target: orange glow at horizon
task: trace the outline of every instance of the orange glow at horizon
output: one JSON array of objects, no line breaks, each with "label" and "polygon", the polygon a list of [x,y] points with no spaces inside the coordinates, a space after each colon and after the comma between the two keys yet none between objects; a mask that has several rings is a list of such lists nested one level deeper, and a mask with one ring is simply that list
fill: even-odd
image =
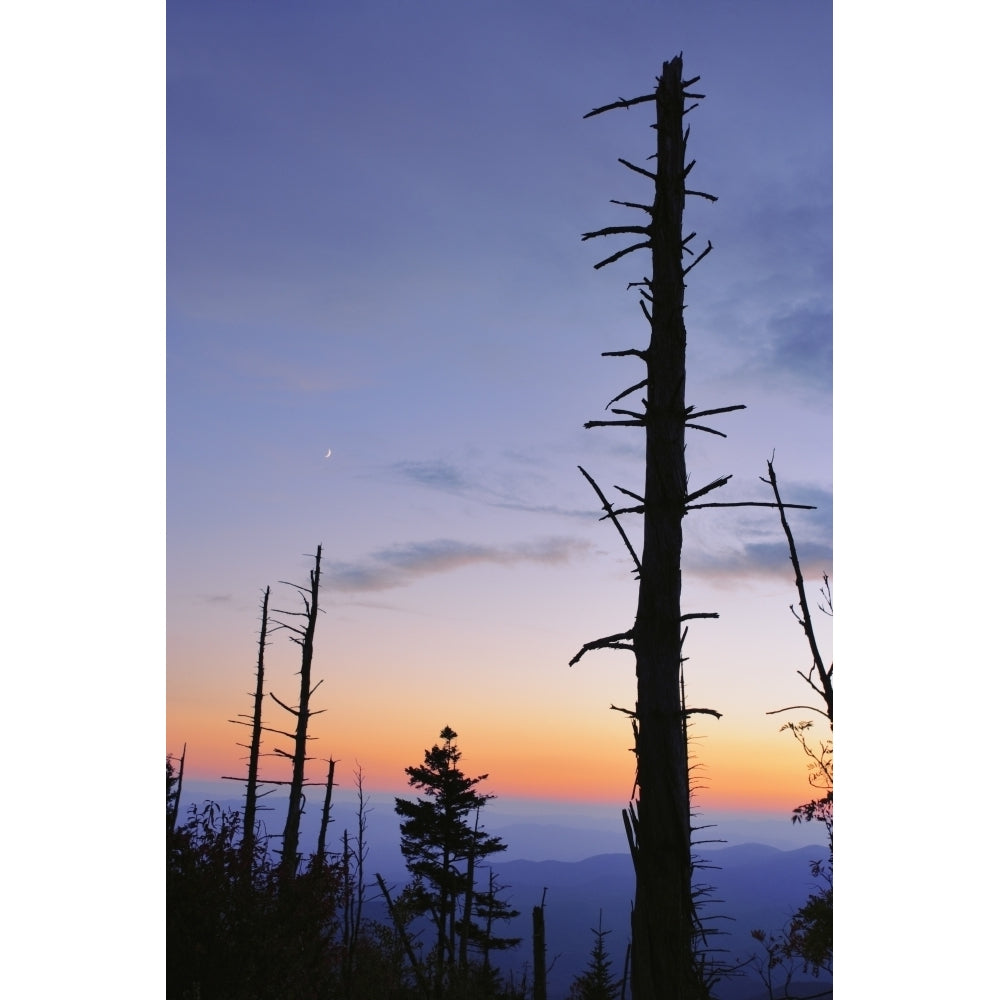
[{"label": "orange glow at horizon", "polygon": [[[529,729],[515,737],[495,729],[477,732],[475,726],[459,730],[460,765],[467,775],[488,774],[479,788],[502,799],[523,798],[556,801],[625,804],[633,793],[634,761],[620,727],[612,726],[580,734],[568,727],[533,740]],[[795,742],[776,733],[768,737],[731,735],[698,740],[692,747],[693,806],[694,810],[787,811],[815,796],[807,781],[804,756]],[[342,790],[354,787],[359,766],[365,791],[401,794],[408,789],[405,767],[422,763],[424,750],[437,742],[438,728],[422,726],[403,732],[389,729],[365,735],[360,728],[342,735],[339,746],[356,746],[358,752],[335,753],[337,786]],[[247,751],[236,743],[248,740],[248,730],[224,721],[220,724],[200,713],[181,722],[173,720],[171,728],[178,738],[168,737],[168,751],[176,757],[186,742],[185,778],[214,782],[223,777],[245,777]],[[318,782],[325,776],[325,738],[313,741],[310,780]],[[262,778],[286,779],[287,762],[272,755],[262,760]],[[274,747],[276,738],[264,742],[265,753]],[[187,737],[180,737],[186,725],[193,730]]]}]

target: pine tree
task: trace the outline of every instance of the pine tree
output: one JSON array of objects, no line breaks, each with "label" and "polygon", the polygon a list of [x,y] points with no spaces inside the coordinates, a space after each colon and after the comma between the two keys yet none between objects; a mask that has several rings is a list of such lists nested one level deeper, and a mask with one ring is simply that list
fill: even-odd
[{"label": "pine tree", "polygon": [[615,1000],[620,994],[622,983],[621,979],[615,980],[611,970],[612,964],[607,952],[604,939],[611,931],[603,930],[601,913],[597,929],[592,929],[594,940],[587,969],[584,973],[575,978],[570,989],[569,1000]]},{"label": "pine tree", "polygon": [[394,811],[401,817],[401,849],[413,882],[408,896],[416,911],[432,917],[436,937],[432,960],[435,997],[443,997],[446,979],[451,980],[456,965],[465,971],[469,941],[481,944],[484,934],[473,918],[485,894],[475,892],[475,874],[483,860],[506,849],[506,844],[479,827],[479,811],[494,796],[477,790],[477,786],[489,775],[466,776],[458,765],[462,755],[456,743],[457,733],[447,726],[439,734],[444,743],[425,751],[424,764],[405,768],[410,784],[425,796],[415,801],[397,797]]}]

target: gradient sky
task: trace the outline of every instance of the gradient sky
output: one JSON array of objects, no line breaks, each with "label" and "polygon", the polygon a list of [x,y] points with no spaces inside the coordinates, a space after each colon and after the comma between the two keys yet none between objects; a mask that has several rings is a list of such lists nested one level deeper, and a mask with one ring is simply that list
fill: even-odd
[{"label": "gradient sky", "polygon": [[[278,581],[305,583],[316,544],[324,545],[322,612],[317,636],[314,753],[340,759],[342,783],[359,763],[372,790],[397,791],[446,723],[456,730],[469,772],[487,772],[494,794],[624,803],[633,787],[628,720],[608,707],[634,704],[634,661],[627,652],[597,651],[567,666],[583,643],[631,627],[637,594],[626,552],[576,467],[582,464],[603,488],[642,489],[642,432],[631,428],[583,429],[617,393],[640,378],[634,360],[601,358],[602,351],[645,346],[649,334],[630,283],[649,271],[644,252],[595,272],[592,265],[626,243],[580,240],[582,232],[636,220],[609,199],[642,201],[648,184],[616,161],[641,162],[652,150],[649,105],[582,120],[592,107],[653,91],[661,65],[679,52],[706,99],[689,115],[693,186],[720,200],[690,199],[686,226],[715,249],[688,278],[688,402],[702,408],[744,403],[749,409],[714,420],[727,439],[690,432],[687,458],[692,487],[732,474],[717,500],[767,500],[766,461],[773,452],[785,499],[818,507],[791,515],[815,608],[824,571],[832,574],[832,178],[831,5],[824,3],[369,2],[364,4],[173,2],[167,24],[167,751],[188,747],[188,774],[204,779],[245,773],[233,718],[250,710],[262,589],[272,586],[272,607],[291,608],[295,595]],[[809,796],[802,753],[778,726],[810,715],[766,716],[766,711],[814,700],[795,671],[809,667],[808,647],[789,610],[796,592],[775,512],[707,509],[685,518],[685,611],[719,611],[719,621],[693,622],[687,642],[688,703],[722,712],[695,722],[703,807],[787,810]],[[296,647],[278,633],[269,647],[267,687],[286,702],[297,698]],[[824,652],[832,660],[830,621],[818,615]],[[275,705],[266,723],[286,722]]]}]

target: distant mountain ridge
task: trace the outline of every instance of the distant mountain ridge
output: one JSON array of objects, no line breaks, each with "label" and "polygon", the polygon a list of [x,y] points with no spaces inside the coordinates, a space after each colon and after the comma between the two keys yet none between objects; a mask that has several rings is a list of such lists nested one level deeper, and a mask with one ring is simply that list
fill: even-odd
[{"label": "distant mountain ridge", "polygon": [[[519,970],[530,960],[531,910],[545,899],[546,937],[550,997],[564,998],[574,977],[585,968],[599,918],[603,928],[611,932],[605,940],[613,960],[616,975],[620,975],[629,938],[631,902],[634,892],[634,874],[630,857],[623,853],[597,855],[577,862],[507,860],[491,865],[501,884],[509,887],[504,894],[521,915],[509,925],[509,934],[524,938],[519,955],[496,956],[504,969]],[[777,932],[816,886],[810,871],[810,861],[824,857],[826,849],[819,845],[787,851],[761,844],[743,844],[696,853],[703,863],[696,876],[696,883],[711,887],[701,910],[712,948],[726,950],[725,960],[733,964],[762,952],[749,933],[756,928]],[[714,992],[722,1000],[748,1000],[761,991],[762,984],[750,968],[742,976],[718,985]],[[808,992],[816,992],[822,980],[808,983]]]}]

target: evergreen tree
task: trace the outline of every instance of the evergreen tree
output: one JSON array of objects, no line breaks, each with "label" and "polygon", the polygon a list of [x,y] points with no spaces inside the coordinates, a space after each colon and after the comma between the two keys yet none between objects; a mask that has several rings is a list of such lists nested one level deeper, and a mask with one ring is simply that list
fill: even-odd
[{"label": "evergreen tree", "polygon": [[602,929],[602,915],[599,915],[599,924],[597,929],[592,929],[594,940],[587,969],[584,973],[576,977],[571,985],[569,996],[570,1000],[615,1000],[621,993],[622,979],[614,980],[611,969],[612,964],[607,952],[604,939],[610,932]]},{"label": "evergreen tree", "polygon": [[474,922],[489,894],[475,892],[475,873],[483,860],[506,849],[507,845],[479,827],[479,811],[493,796],[479,791],[477,787],[488,775],[466,776],[458,765],[462,755],[456,743],[457,733],[447,726],[439,733],[442,742],[425,751],[423,765],[406,767],[410,785],[425,797],[413,801],[397,797],[394,811],[401,817],[401,849],[413,882],[408,892],[409,902],[417,912],[428,915],[434,923],[435,941],[432,963],[435,998],[444,996],[445,983],[453,981],[456,966],[465,974],[469,942],[482,947],[485,935],[492,947],[504,946]]}]

